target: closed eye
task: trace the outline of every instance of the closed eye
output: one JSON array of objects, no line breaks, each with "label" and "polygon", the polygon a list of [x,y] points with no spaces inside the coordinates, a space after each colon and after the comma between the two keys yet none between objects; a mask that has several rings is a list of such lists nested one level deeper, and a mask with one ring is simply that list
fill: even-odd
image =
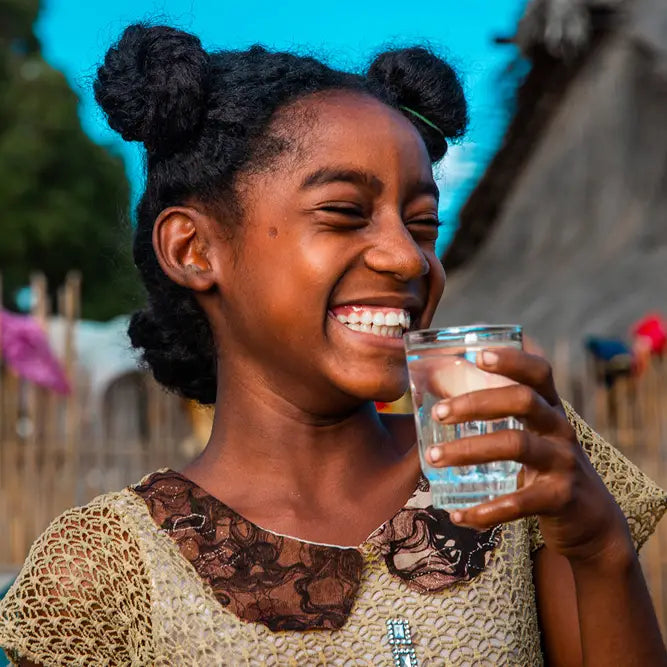
[{"label": "closed eye", "polygon": [[415,227],[428,228],[438,229],[442,224],[440,220],[436,218],[424,218],[420,219],[411,220],[406,222],[406,226],[409,228]]},{"label": "closed eye", "polygon": [[323,206],[317,210],[333,213],[357,217],[363,217],[364,213],[362,209],[358,207],[352,206]]},{"label": "closed eye", "polygon": [[406,225],[410,232],[416,237],[420,237],[430,242],[434,242],[437,240],[439,233],[439,229],[442,223],[438,218],[423,218],[407,221]]},{"label": "closed eye", "polygon": [[426,225],[439,227],[442,224],[440,220],[436,218],[423,218],[421,219],[410,220],[405,224],[410,225]]}]

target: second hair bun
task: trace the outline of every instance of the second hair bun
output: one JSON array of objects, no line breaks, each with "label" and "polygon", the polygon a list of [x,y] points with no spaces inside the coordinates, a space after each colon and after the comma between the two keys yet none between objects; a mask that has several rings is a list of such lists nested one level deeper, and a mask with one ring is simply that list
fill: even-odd
[{"label": "second hair bun", "polygon": [[447,148],[446,139],[456,139],[464,134],[468,120],[466,103],[462,86],[456,73],[450,65],[425,48],[418,47],[386,51],[377,56],[370,66],[367,76],[372,85],[378,86],[389,92],[396,106],[404,106],[422,115],[439,128],[442,134],[422,124],[419,129],[425,137],[432,159],[436,160],[443,156]]}]

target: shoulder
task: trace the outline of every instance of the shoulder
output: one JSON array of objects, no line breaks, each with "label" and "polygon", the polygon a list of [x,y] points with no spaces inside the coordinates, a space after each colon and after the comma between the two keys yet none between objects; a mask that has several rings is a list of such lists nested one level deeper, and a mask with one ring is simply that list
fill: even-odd
[{"label": "shoulder", "polygon": [[667,509],[667,493],[637,466],[590,427],[574,410],[567,402],[563,401],[567,416],[575,431],[579,442],[591,461],[592,465],[607,487],[626,517],[636,548],[640,548],[654,531],[657,524]]},{"label": "shoulder", "polygon": [[[566,401],[562,401],[567,417],[575,431],[578,441],[589,458],[593,467],[604,483],[625,515],[635,547],[638,551],[654,531],[659,521],[667,509],[667,493],[647,475],[584,421]],[[531,546],[531,551],[535,551],[545,545],[539,529],[537,517],[530,517],[528,521]]]},{"label": "shoulder", "polygon": [[127,490],[100,495],[86,505],[70,508],[54,519],[32,546],[23,567],[22,573],[47,571],[66,566],[69,577],[64,579],[65,585],[74,575],[88,580],[101,578],[103,570],[108,574],[135,568],[141,564],[141,553],[129,517],[128,507],[133,495]]},{"label": "shoulder", "polygon": [[127,652],[133,650],[135,655],[147,652],[150,629],[149,583],[139,544],[123,512],[123,502],[130,492],[123,491],[100,496],[84,506],[70,509],[58,516],[34,543],[16,581],[0,605],[0,644],[11,653],[41,664],[81,664],[94,656],[108,658],[107,664],[127,664],[135,659]]}]

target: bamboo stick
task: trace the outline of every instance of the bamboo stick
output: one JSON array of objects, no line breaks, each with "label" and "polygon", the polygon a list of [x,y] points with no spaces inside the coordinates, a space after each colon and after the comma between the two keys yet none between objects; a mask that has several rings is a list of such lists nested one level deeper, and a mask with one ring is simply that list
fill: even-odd
[{"label": "bamboo stick", "polygon": [[66,278],[63,294],[63,313],[65,320],[65,339],[63,364],[70,383],[71,392],[64,402],[65,406],[64,460],[63,473],[62,477],[65,482],[63,494],[73,505],[78,500],[79,460],[79,450],[80,442],[78,437],[81,424],[80,403],[78,390],[75,339],[76,331],[76,324],[80,315],[81,275],[77,272],[69,272]]}]

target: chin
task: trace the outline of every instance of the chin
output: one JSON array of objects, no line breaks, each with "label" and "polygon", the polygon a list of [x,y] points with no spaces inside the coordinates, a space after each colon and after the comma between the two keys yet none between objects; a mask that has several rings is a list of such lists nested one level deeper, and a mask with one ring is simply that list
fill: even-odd
[{"label": "chin", "polygon": [[365,378],[356,383],[352,386],[348,378],[346,392],[365,401],[377,401],[387,403],[393,402],[401,398],[407,390],[409,385],[407,371],[397,374],[385,375],[374,378]]}]

